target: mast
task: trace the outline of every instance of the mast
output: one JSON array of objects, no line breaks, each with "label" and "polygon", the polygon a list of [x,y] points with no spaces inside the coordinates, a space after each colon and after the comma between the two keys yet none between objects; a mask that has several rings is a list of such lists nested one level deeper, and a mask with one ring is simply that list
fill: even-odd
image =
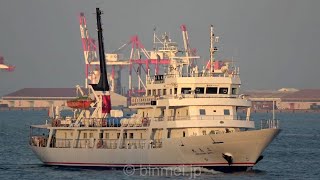
[{"label": "mast", "polygon": [[[101,106],[102,114],[104,114],[110,113],[111,107],[111,101],[109,89],[109,84],[108,84],[106,67],[105,54],[104,49],[103,38],[101,21],[101,17],[102,11],[98,8],[96,8],[97,27],[98,35],[99,52],[100,70],[100,78],[98,84],[91,84],[92,87],[94,91],[97,91],[100,97],[98,101],[99,103],[98,107]],[[98,113],[100,117],[101,114],[99,113]]]},{"label": "mast", "polygon": [[92,84],[93,89],[96,91],[109,91],[109,85],[107,80],[107,76],[105,56],[103,38],[101,21],[101,17],[102,11],[98,8],[96,8],[97,27],[98,35],[99,52],[100,70],[100,78],[98,84]]},{"label": "mast", "polygon": [[215,44],[213,43],[218,42],[219,38],[218,36],[215,36],[213,26],[212,24],[210,27],[210,51],[209,49],[210,53],[210,73],[213,73],[213,65],[215,60],[214,57],[215,52],[219,51],[218,50],[218,48],[213,45]]},{"label": "mast", "polygon": [[214,37],[213,25],[211,25],[210,30],[210,73],[212,73],[212,65],[214,62],[214,41],[213,37]]}]

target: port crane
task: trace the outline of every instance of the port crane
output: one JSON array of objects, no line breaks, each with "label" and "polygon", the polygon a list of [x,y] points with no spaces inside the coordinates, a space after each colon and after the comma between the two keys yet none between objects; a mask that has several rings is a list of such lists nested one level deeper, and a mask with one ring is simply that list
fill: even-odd
[{"label": "port crane", "polygon": [[10,72],[14,71],[15,67],[15,66],[5,64],[5,60],[4,57],[0,55],[0,70],[5,70],[9,72]]}]

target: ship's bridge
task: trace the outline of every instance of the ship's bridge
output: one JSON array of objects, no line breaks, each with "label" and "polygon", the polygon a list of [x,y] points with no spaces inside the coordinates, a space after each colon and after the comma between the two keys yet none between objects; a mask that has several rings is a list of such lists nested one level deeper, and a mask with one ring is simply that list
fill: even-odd
[{"label": "ship's bridge", "polygon": [[[162,102],[166,104],[170,102],[174,99],[179,99],[180,101],[175,103],[183,105],[188,105],[186,104],[187,100],[190,104],[190,99],[193,98],[192,103],[196,102],[203,103],[203,98],[213,98],[219,100],[214,102],[221,102],[222,98],[234,99],[227,102],[222,103],[226,103],[230,102],[230,105],[235,106],[248,106],[252,103],[247,103],[243,104],[243,99],[239,92],[239,88],[241,83],[240,79],[238,75],[234,75],[212,74],[203,75],[199,74],[195,74],[192,76],[164,75],[156,75],[153,79],[149,78],[147,82],[146,94],[142,97],[136,97],[131,99],[131,105],[136,106],[140,106],[151,105],[152,101]],[[219,105],[217,104],[209,104],[212,105]]]}]

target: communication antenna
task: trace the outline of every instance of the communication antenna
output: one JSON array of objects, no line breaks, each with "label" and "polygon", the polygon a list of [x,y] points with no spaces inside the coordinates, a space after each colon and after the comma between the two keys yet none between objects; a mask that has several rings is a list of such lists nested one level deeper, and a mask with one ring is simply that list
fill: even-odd
[{"label": "communication antenna", "polygon": [[214,72],[213,71],[212,66],[215,60],[214,57],[214,53],[219,50],[214,45],[215,42],[219,42],[219,37],[215,36],[214,33],[213,25],[211,25],[210,28],[210,73]]},{"label": "communication antenna", "polygon": [[210,74],[212,71],[212,65],[214,61],[214,34],[213,25],[211,25],[210,28]]}]

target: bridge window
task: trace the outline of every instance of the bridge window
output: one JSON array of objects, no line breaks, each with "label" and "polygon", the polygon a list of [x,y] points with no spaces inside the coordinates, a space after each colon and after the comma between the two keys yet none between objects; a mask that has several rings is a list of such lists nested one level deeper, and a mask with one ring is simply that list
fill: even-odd
[{"label": "bridge window", "polygon": [[199,109],[199,114],[202,115],[206,115],[205,109]]},{"label": "bridge window", "polygon": [[224,115],[230,115],[230,110],[228,109],[224,109]]},{"label": "bridge window", "polygon": [[204,94],[204,87],[196,87],[195,90],[195,94]]},{"label": "bridge window", "polygon": [[232,88],[232,93],[233,95],[237,94],[237,88]]},{"label": "bridge window", "polygon": [[155,81],[162,81],[164,76],[162,75],[155,75]]},{"label": "bridge window", "polygon": [[221,87],[223,88],[219,88],[219,94],[228,94],[228,88],[227,88]]},{"label": "bridge window", "polygon": [[206,94],[217,94],[217,87],[207,87],[206,90]]},{"label": "bridge window", "polygon": [[181,88],[181,94],[191,94],[191,88]]}]

